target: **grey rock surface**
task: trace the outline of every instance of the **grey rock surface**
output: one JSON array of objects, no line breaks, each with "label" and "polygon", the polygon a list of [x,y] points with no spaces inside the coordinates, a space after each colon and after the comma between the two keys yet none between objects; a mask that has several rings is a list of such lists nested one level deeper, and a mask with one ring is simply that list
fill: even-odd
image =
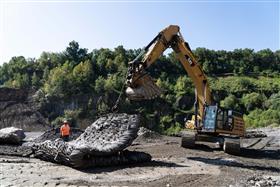
[{"label": "grey rock surface", "polygon": [[13,127],[6,127],[8,128],[4,128],[0,130],[0,143],[11,144],[20,144],[25,137],[24,131],[21,129]]},{"label": "grey rock surface", "polygon": [[28,91],[23,89],[1,88],[0,89],[0,128],[3,128],[11,126],[15,127],[20,128],[26,131],[39,131],[46,130],[48,126],[46,120],[43,116],[34,105],[36,104],[31,100],[33,99],[29,99],[29,95]]}]

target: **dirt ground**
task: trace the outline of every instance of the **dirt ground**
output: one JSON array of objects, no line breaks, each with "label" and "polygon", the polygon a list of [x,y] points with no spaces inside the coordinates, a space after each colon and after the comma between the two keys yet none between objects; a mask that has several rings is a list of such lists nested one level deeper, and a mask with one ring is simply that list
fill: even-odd
[{"label": "dirt ground", "polygon": [[[0,186],[103,186],[204,186],[280,186],[280,128],[266,128],[261,129],[268,137],[255,137],[243,140],[242,156],[238,156],[228,155],[221,150],[212,146],[214,145],[199,144],[195,150],[187,149],[180,147],[180,138],[156,135],[137,138],[129,149],[148,153],[152,155],[152,162],[139,164],[114,167],[98,168],[93,168],[85,170],[77,170],[69,167],[43,161],[34,158],[2,155],[0,157]],[[3,151],[3,146],[0,146],[0,155]],[[38,135],[34,133],[28,137]]]}]

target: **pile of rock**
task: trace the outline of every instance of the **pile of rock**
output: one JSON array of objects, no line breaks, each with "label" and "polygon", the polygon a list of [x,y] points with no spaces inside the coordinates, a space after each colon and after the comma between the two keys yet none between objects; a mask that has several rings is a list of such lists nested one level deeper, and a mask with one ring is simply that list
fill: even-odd
[{"label": "pile of rock", "polygon": [[268,136],[262,131],[256,130],[246,130],[245,134],[245,138],[263,138]]},{"label": "pile of rock", "polygon": [[135,139],[134,144],[149,143],[156,143],[158,141],[162,141],[160,140],[164,137],[163,136],[156,132],[151,130],[144,127],[140,127],[139,131],[138,132],[138,137]]},{"label": "pile of rock", "polygon": [[269,176],[265,177],[264,175],[264,177],[260,176],[259,177],[257,176],[253,176],[251,177],[247,180],[247,184],[250,186],[255,187],[263,187],[276,186],[280,186],[280,179],[278,176],[278,180],[276,177]]}]

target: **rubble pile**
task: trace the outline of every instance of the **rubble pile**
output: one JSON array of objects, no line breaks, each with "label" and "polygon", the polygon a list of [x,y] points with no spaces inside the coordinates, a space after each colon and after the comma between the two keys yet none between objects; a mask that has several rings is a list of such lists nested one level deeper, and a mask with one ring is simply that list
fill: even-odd
[{"label": "rubble pile", "polygon": [[251,176],[253,177],[250,177],[247,181],[248,186],[257,187],[261,187],[259,186],[263,187],[276,186],[280,186],[280,181],[279,176],[277,180],[275,177],[268,176],[266,177]]},{"label": "rubble pile", "polygon": [[245,138],[263,138],[268,136],[262,131],[256,130],[246,130],[245,134]]},{"label": "rubble pile", "polygon": [[83,168],[95,166],[109,166],[121,164],[142,162],[151,160],[151,156],[148,154],[140,152],[136,152],[122,151],[127,147],[131,145],[133,140],[137,137],[137,133],[139,128],[140,120],[139,116],[135,115],[121,114],[110,114],[105,116],[101,117],[85,130],[77,139],[70,142],[65,142],[60,139],[44,141],[33,145],[33,149],[36,157],[41,159],[66,165],[77,168]]},{"label": "rubble pile", "polygon": [[162,137],[163,136],[158,133],[149,129],[142,127],[141,126],[138,132],[138,136],[135,140],[134,142],[137,144],[139,142],[151,143],[154,142],[161,141]]}]

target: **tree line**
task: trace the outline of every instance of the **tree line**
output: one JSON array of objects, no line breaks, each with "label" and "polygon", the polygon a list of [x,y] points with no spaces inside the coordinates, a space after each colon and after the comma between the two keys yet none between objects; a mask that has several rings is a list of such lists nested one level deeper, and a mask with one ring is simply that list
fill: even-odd
[{"label": "tree line", "polygon": [[[121,91],[125,78],[128,62],[132,60],[140,53],[141,49],[124,49],[122,45],[112,49],[103,48],[90,51],[79,46],[78,42],[72,40],[63,52],[43,52],[38,59],[20,56],[12,57],[10,61],[0,66],[0,85],[7,87],[30,89],[35,90],[39,101],[45,106],[56,99],[65,100],[84,95],[89,96],[87,106],[77,106],[74,111],[65,111],[63,115],[68,114],[74,118],[94,118],[100,114],[108,112]],[[219,104],[226,108],[233,108],[243,113],[247,126],[263,126],[272,124],[280,124],[280,91],[280,50],[274,51],[267,49],[256,51],[249,49],[236,49],[232,51],[219,50],[217,51],[204,48],[198,48],[193,51],[204,71],[209,78],[210,84],[214,97]],[[122,112],[141,112],[145,119],[145,125],[165,133],[173,133],[183,126],[182,118],[189,117],[193,109],[194,87],[192,82],[187,75],[180,63],[176,58],[175,53],[171,52],[167,55],[163,55],[149,69],[149,73],[157,79],[157,84],[164,89],[164,94],[154,102],[131,103],[123,96],[120,108]],[[47,115],[51,121],[56,121],[62,114]]]}]

